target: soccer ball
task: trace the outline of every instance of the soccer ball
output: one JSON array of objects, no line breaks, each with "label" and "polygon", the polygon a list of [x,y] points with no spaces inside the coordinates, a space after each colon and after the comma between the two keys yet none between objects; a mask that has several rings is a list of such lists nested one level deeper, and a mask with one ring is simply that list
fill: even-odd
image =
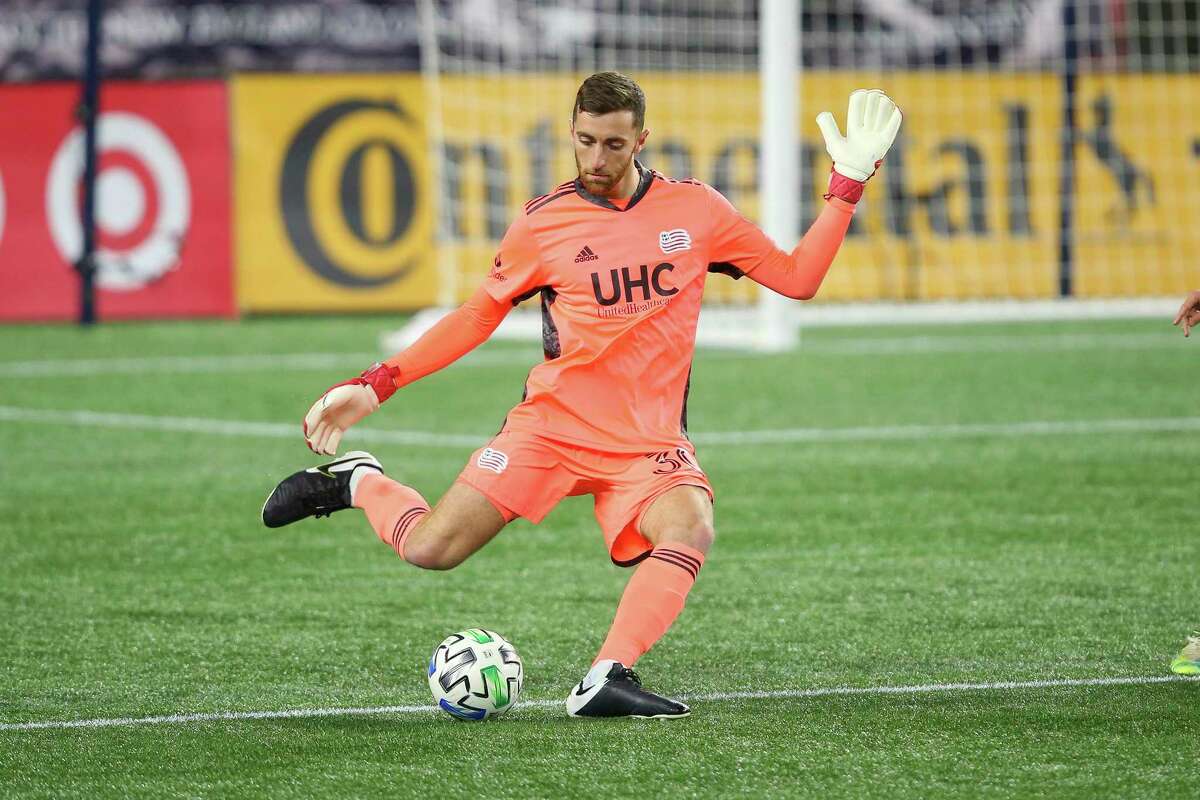
[{"label": "soccer ball", "polygon": [[435,703],[443,710],[459,719],[480,721],[503,713],[515,705],[523,688],[523,663],[512,644],[494,632],[478,627],[451,634],[437,646],[429,662],[428,681]]}]

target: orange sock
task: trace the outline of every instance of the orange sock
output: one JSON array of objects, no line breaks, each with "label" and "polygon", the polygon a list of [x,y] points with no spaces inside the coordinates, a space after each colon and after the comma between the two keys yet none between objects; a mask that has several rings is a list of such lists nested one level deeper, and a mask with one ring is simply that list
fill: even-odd
[{"label": "orange sock", "polygon": [[381,540],[390,545],[400,558],[404,559],[404,542],[416,523],[430,511],[429,505],[417,491],[380,473],[370,472],[362,477],[353,493],[353,505],[364,510],[370,523]]},{"label": "orange sock", "polygon": [[666,633],[684,607],[686,598],[706,557],[702,552],[681,543],[667,542],[655,548],[650,556],[638,566],[627,584],[608,635],[593,663],[606,659],[614,659],[629,668]]}]

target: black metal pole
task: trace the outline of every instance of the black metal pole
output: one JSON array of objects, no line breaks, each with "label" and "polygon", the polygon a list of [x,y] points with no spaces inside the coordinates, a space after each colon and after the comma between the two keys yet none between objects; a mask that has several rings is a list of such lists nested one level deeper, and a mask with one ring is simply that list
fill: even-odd
[{"label": "black metal pole", "polygon": [[82,326],[96,323],[95,292],[95,208],[96,160],[96,120],[99,102],[100,74],[99,54],[102,28],[103,0],[89,0],[85,66],[82,81],[81,101],[76,116],[85,129],[85,153],[83,183],[83,200],[81,212],[82,250],[78,261],[75,266],[81,277],[81,289],[79,321]]},{"label": "black metal pole", "polygon": [[1060,198],[1059,245],[1059,293],[1061,297],[1070,297],[1073,292],[1073,230],[1075,179],[1074,175],[1077,128],[1075,113],[1078,67],[1077,10],[1076,0],[1065,0],[1062,9],[1063,34],[1062,107],[1061,165],[1059,193]]}]

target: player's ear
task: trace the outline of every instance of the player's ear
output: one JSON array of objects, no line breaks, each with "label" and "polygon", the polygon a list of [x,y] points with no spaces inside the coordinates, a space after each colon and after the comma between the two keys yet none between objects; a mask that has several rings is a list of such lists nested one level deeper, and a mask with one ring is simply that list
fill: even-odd
[{"label": "player's ear", "polygon": [[649,129],[644,129],[638,137],[633,148],[633,152],[635,155],[641,152],[645,145],[650,133]]}]

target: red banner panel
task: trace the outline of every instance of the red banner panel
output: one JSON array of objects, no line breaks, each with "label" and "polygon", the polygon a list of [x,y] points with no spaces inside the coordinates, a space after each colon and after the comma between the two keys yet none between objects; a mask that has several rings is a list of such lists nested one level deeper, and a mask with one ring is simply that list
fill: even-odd
[{"label": "red banner panel", "polygon": [[[100,319],[164,318],[191,316],[232,316],[235,310],[232,287],[230,154],[226,92],[223,82],[105,83],[97,127],[97,308]],[[61,320],[77,317],[81,281],[72,266],[82,249],[81,213],[84,136],[73,117],[80,93],[76,84],[0,85],[0,320]]]}]

